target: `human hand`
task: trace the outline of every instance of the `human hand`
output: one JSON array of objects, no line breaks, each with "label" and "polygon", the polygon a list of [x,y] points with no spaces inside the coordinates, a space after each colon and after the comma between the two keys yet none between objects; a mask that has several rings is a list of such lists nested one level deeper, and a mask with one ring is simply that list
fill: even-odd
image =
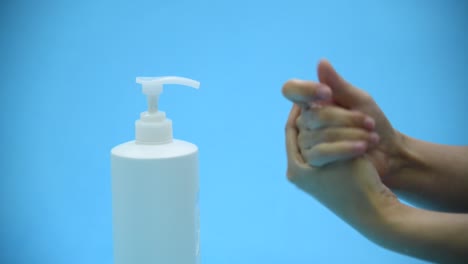
[{"label": "human hand", "polygon": [[[425,190],[430,194],[434,194],[433,185],[426,177],[437,178],[436,172],[427,176],[427,170],[411,171],[411,160],[404,160],[409,157],[420,158],[414,152],[416,148],[407,148],[406,144],[411,143],[408,138],[394,129],[375,102],[368,94],[346,82],[339,76],[328,62],[322,61],[319,65],[319,80],[324,86],[311,85],[311,82],[302,82],[292,81],[283,91],[286,97],[297,103],[291,111],[286,127],[286,141],[288,164],[287,173],[288,179],[301,189],[311,195],[369,239],[390,250],[431,261],[460,263],[467,259],[466,236],[460,235],[467,233],[466,214],[443,213],[424,210],[401,204],[389,188],[381,181],[389,178],[393,179],[404,176],[410,171],[413,175],[409,182],[420,183],[428,188],[419,190]],[[303,122],[314,125],[314,120],[301,121],[301,107],[305,109],[312,102],[316,103],[317,99],[321,100],[319,106],[335,105],[350,110],[356,110],[374,117],[376,130],[379,134],[381,139],[376,148],[370,148],[367,153],[346,161],[335,155],[335,159],[323,163],[327,166],[314,167],[316,156],[326,157],[323,152],[316,151],[319,155],[309,156],[305,145],[308,141],[299,142],[301,131],[306,131]],[[435,145],[428,146],[420,145],[418,150],[422,153],[432,151]],[[433,163],[441,162],[440,155],[433,155],[428,158]],[[466,149],[452,149],[446,153],[460,153],[462,157]],[[463,166],[458,166],[453,175],[460,176],[460,171],[465,171]],[[357,152],[347,151],[346,150],[337,152],[352,154]],[[444,179],[442,183],[446,181],[446,174],[442,173]],[[446,156],[442,162],[448,163]],[[436,199],[439,194],[436,189],[435,193]],[[337,128],[343,129],[344,125]],[[449,190],[453,190],[452,184]],[[422,195],[420,191],[416,195]]]},{"label": "human hand", "polygon": [[300,114],[300,106],[294,105],[289,116],[286,126],[287,170],[288,179],[305,192],[311,195],[354,228],[368,239],[385,248],[407,255],[441,263],[465,263],[468,258],[467,249],[467,214],[444,213],[419,209],[400,203],[396,197],[382,182],[376,170],[370,161],[362,156],[346,161],[340,161],[321,167],[314,167],[304,162],[299,151],[297,139],[299,132],[296,122]]},{"label": "human hand", "polygon": [[299,106],[294,105],[289,116],[286,127],[286,141],[288,164],[287,175],[289,180],[299,188],[311,195],[343,219],[361,232],[368,236],[383,226],[382,213],[387,207],[399,202],[395,195],[385,186],[382,183],[377,172],[372,164],[366,159],[362,157],[358,157],[351,160],[335,162],[326,166],[319,167],[315,167],[305,162],[300,152],[298,142],[299,130],[296,123],[301,111]]},{"label": "human hand", "polygon": [[[382,179],[386,180],[386,176],[397,173],[403,166],[402,156],[404,143],[404,138],[401,133],[395,130],[371,96],[366,92],[355,87],[347,82],[337,73],[329,62],[322,60],[318,66],[318,73],[319,81],[324,85],[318,86],[312,82],[308,82],[293,80],[287,82],[283,87],[283,94],[292,101],[304,107],[304,102],[321,101],[327,101],[327,104],[331,104],[346,109],[360,112],[372,117],[375,122],[375,131],[381,140],[372,148],[368,149],[367,156],[372,162]],[[318,157],[318,159],[327,159],[324,157]]]},{"label": "human hand", "polygon": [[[302,155],[306,162],[312,166],[318,167],[323,166],[329,163],[352,158],[363,154],[369,149],[377,144],[379,140],[378,134],[373,132],[375,123],[372,118],[358,111],[351,111],[322,101],[309,103],[307,98],[302,98],[299,96],[295,99],[295,103],[302,105],[301,113],[297,119],[296,124],[299,130],[298,139],[298,144]],[[322,85],[318,83],[310,82],[308,84],[312,87],[316,87]],[[301,81],[288,82],[283,91],[287,91],[290,86],[288,84]]]}]

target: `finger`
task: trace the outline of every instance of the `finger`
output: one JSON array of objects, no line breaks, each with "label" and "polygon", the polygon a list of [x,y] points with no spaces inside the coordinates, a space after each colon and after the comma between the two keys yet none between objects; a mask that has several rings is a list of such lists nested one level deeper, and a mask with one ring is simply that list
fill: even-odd
[{"label": "finger", "polygon": [[358,128],[351,128],[333,127],[318,130],[310,131],[299,130],[298,138],[298,142],[299,148],[302,152],[309,149],[318,144],[323,143],[330,143],[340,141],[363,141],[368,142],[369,146],[373,146],[377,145],[379,141],[379,137],[377,133]]},{"label": "finger", "polygon": [[302,156],[299,151],[297,140],[298,130],[296,126],[296,120],[300,113],[300,107],[296,105],[293,105],[288,118],[286,126],[286,149],[287,153],[288,167],[287,176],[289,180],[293,181],[294,171],[290,170],[295,165],[297,161],[304,163]]},{"label": "finger", "polygon": [[353,127],[364,128],[372,131],[375,127],[375,123],[374,119],[360,112],[356,111],[352,111],[331,105],[328,105],[323,107],[314,109],[310,109],[302,112],[300,116],[297,121],[298,128],[312,129],[316,129],[326,127]]},{"label": "finger", "polygon": [[322,83],[326,84],[331,90],[333,94],[333,100],[338,104],[344,107],[349,108],[353,108],[355,105],[360,104],[371,98],[366,92],[355,87],[349,83],[343,78],[339,75],[330,63],[326,60],[321,60],[319,63],[317,68],[319,80]]},{"label": "finger", "polygon": [[331,97],[331,91],[329,87],[320,83],[310,81],[294,80],[296,79],[287,81],[283,86],[282,92],[285,97],[294,103],[299,105],[302,107],[307,107],[311,102],[324,100],[325,101]]},{"label": "finger", "polygon": [[300,110],[300,114],[296,120],[296,126],[299,130],[300,131],[307,130],[311,130],[313,126],[309,124],[310,122],[309,120],[304,120],[305,116],[302,114],[305,113],[307,111],[306,109],[301,107]]},{"label": "finger", "polygon": [[363,154],[366,152],[368,145],[365,141],[338,141],[340,142],[327,143],[323,143],[319,144],[308,150],[302,153],[303,156],[306,162],[312,166],[319,167],[323,166],[330,163],[342,160],[346,160]]}]

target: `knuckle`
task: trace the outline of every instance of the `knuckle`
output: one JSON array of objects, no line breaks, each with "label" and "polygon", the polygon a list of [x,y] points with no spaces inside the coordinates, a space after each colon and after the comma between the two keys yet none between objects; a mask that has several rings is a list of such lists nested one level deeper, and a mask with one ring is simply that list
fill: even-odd
[{"label": "knuckle", "polygon": [[321,136],[322,140],[326,142],[328,142],[335,141],[337,138],[337,134],[335,130],[333,129],[326,129],[322,131]]},{"label": "knuckle", "polygon": [[317,155],[313,155],[308,159],[308,163],[310,166],[319,167],[323,166],[323,158],[321,156]]},{"label": "knuckle", "polygon": [[326,153],[324,147],[323,147],[320,145],[318,145],[314,152],[311,153],[311,160],[318,159],[320,157],[325,156]]},{"label": "knuckle", "polygon": [[306,141],[305,138],[306,137],[304,133],[303,132],[299,132],[298,136],[297,137],[298,143],[299,145],[303,145],[304,141]]},{"label": "knuckle", "polygon": [[334,117],[329,109],[330,108],[323,108],[318,111],[317,112],[317,119],[320,121],[328,121],[332,119]]},{"label": "knuckle", "polygon": [[301,146],[299,147],[300,151],[301,158],[304,162],[304,159],[306,159],[308,151],[310,150],[310,147],[303,145],[305,146]]},{"label": "knuckle", "polygon": [[307,150],[320,143],[323,141],[322,136],[320,132],[312,132],[305,130],[307,131],[300,132],[298,135],[298,143],[299,147],[303,150]]},{"label": "knuckle", "polygon": [[313,120],[313,116],[314,114],[312,110],[311,109],[307,109],[307,110],[302,111],[300,117],[301,117],[301,121],[304,122],[308,122],[312,120]]},{"label": "knuckle", "polygon": [[325,124],[330,124],[337,123],[337,120],[334,119],[334,116],[332,112],[327,110],[323,110],[325,111],[319,111],[316,115],[316,117],[313,123],[315,129],[321,128],[325,126],[327,125]]},{"label": "knuckle", "polygon": [[364,123],[366,116],[366,115],[360,112],[354,112],[351,117],[351,121],[352,125],[358,126],[362,126]]},{"label": "knuckle", "polygon": [[299,130],[298,137],[298,141],[310,141],[311,135],[312,134],[310,131],[306,130],[301,130],[300,132]]},{"label": "knuckle", "polygon": [[307,134],[307,139],[309,142],[310,146],[313,146],[319,144],[324,141],[323,136],[323,135],[320,131],[315,131],[317,132]]},{"label": "knuckle", "polygon": [[314,146],[314,148],[307,152],[307,159],[309,163],[316,163],[324,154],[324,149],[322,144],[317,144],[319,145]]},{"label": "knuckle", "polygon": [[371,133],[364,131],[360,130],[360,131],[356,133],[356,138],[359,139],[366,141],[371,139]]}]

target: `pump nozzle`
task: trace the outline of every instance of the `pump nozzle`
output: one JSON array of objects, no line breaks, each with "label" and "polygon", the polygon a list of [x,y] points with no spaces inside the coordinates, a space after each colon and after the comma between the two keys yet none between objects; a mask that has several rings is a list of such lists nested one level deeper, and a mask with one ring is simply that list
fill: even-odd
[{"label": "pump nozzle", "polygon": [[141,113],[141,119],[136,121],[136,142],[144,144],[160,144],[172,142],[172,121],[166,118],[165,113],[158,110],[158,103],[159,95],[162,93],[164,84],[169,84],[184,85],[198,89],[200,84],[198,81],[186,78],[173,76],[167,76],[165,77],[137,77],[135,82],[142,84],[143,92],[147,96],[148,106],[148,111]]},{"label": "pump nozzle", "polygon": [[148,112],[152,113],[158,111],[157,105],[158,103],[158,96],[162,93],[164,84],[172,84],[188,86],[193,88],[198,89],[200,84],[199,82],[191,79],[181,77],[173,76],[167,76],[163,77],[137,77],[136,80],[137,83],[142,84],[143,92],[148,98]]}]

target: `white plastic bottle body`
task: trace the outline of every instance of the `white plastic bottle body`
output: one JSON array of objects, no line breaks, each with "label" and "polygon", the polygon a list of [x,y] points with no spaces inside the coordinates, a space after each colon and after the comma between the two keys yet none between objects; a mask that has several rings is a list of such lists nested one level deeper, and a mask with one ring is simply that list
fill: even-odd
[{"label": "white plastic bottle body", "polygon": [[111,158],[113,212],[114,264],[199,264],[199,239],[198,180],[199,176],[198,159],[198,150],[196,146],[184,141],[175,140],[171,143],[160,145],[140,145],[133,142],[124,143],[112,149]]}]

